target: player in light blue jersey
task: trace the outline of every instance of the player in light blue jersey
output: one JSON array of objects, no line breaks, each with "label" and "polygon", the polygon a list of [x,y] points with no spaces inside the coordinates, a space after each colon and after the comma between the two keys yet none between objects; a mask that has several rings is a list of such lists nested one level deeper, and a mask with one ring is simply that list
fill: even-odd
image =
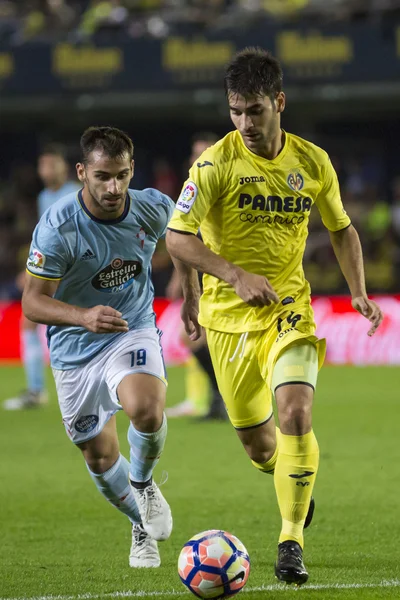
[{"label": "player in light blue jersey", "polygon": [[[69,195],[46,211],[35,230],[27,264],[28,275],[22,302],[25,315],[32,321],[47,324],[51,361],[63,420],[68,436],[81,450],[93,481],[106,499],[129,518],[132,524],[132,544],[129,562],[131,567],[157,567],[160,563],[157,541],[168,539],[172,529],[172,519],[169,506],[151,476],[163,450],[167,431],[164,409],[166,393],[166,375],[153,308],[153,289],[151,281],[151,259],[158,239],[163,236],[174,207],[170,198],[153,189],[140,191],[128,189],[134,168],[132,140],[120,130],[108,127],[92,127],[85,131],[81,139],[82,161],[77,164],[77,173],[84,189]],[[130,463],[120,454],[115,413],[122,408],[129,418]]]},{"label": "player in light blue jersey", "polygon": [[[37,324],[22,316],[21,323],[21,336],[22,358],[27,385],[25,390],[15,397],[7,399],[3,405],[6,410],[17,410],[41,406],[47,402],[47,393],[45,387],[45,356],[40,329]],[[45,187],[39,194],[37,200],[37,213],[40,218],[49,207],[68,194],[77,191],[80,187],[77,181],[69,180],[69,166],[66,158],[65,149],[60,144],[52,144],[45,147],[38,157],[38,173]],[[18,285],[23,288],[25,281],[25,273],[18,275]]]}]

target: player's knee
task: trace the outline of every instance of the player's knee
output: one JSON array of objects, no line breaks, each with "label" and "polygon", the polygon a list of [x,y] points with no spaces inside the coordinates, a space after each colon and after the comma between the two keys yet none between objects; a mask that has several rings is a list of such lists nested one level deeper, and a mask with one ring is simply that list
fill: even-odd
[{"label": "player's knee", "polygon": [[101,433],[97,436],[85,442],[78,444],[78,447],[81,451],[85,461],[89,469],[92,473],[99,474],[104,473],[114,465],[120,455],[118,439],[113,429],[115,426],[115,416],[106,425]]},{"label": "player's knee", "polygon": [[312,416],[313,388],[304,385],[294,386],[281,386],[275,393],[278,410],[280,426],[282,433],[289,435],[303,435],[311,430]]},{"label": "player's knee", "polygon": [[147,433],[155,432],[161,427],[163,419],[164,401],[159,397],[150,395],[142,400],[141,402],[136,404],[129,409],[128,415],[134,427],[140,431]]},{"label": "player's knee", "polygon": [[300,403],[294,403],[292,404],[287,404],[279,413],[280,424],[282,433],[290,435],[302,435],[310,431],[312,421],[311,406]]},{"label": "player's knee", "polygon": [[152,433],[157,431],[161,426],[162,422],[162,418],[157,415],[150,415],[139,415],[131,419],[132,423],[136,429],[144,433]]}]

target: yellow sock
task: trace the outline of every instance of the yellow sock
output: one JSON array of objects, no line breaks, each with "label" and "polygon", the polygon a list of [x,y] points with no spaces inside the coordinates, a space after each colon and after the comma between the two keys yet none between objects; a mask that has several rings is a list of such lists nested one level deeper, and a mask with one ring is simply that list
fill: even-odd
[{"label": "yellow sock", "polygon": [[272,457],[267,461],[263,463],[259,463],[254,461],[251,461],[254,466],[261,471],[270,475],[274,475],[275,468],[278,456],[279,448],[279,441],[280,431],[278,427],[276,427],[276,448],[274,453]]},{"label": "yellow sock", "polygon": [[290,540],[296,541],[303,547],[304,543],[303,534],[304,523],[308,511],[319,463],[319,447],[313,431],[301,436],[291,436],[280,433],[279,442],[279,451],[275,469],[274,481],[277,497],[282,519],[282,528],[278,543]]},{"label": "yellow sock", "polygon": [[206,374],[199,364],[195,357],[192,355],[186,364],[186,398],[192,401],[197,414],[201,415],[206,413],[209,402],[209,381]]}]

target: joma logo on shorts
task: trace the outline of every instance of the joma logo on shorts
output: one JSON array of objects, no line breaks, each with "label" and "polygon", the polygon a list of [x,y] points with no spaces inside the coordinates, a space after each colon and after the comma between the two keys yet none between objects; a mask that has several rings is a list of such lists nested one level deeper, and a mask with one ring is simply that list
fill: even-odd
[{"label": "joma logo on shorts", "polygon": [[240,177],[239,180],[240,185],[247,183],[266,182],[265,177],[261,176],[250,176],[252,177],[246,176],[248,177]]},{"label": "joma logo on shorts", "polygon": [[275,341],[277,342],[283,337],[290,332],[295,330],[295,328],[293,327],[286,329],[280,332]]},{"label": "joma logo on shorts", "polygon": [[298,197],[290,196],[282,197],[273,195],[267,196],[259,194],[252,196],[246,193],[241,193],[238,202],[238,207],[241,209],[247,207],[252,210],[256,210],[272,212],[310,212],[313,200],[309,197]]}]

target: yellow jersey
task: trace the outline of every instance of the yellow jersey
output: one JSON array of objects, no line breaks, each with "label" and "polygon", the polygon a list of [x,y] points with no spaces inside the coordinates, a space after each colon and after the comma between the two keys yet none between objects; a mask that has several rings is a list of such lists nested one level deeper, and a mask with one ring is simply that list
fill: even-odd
[{"label": "yellow jersey", "polygon": [[[302,263],[307,236],[310,211],[315,204],[328,231],[338,231],[350,225],[350,220],[342,206],[337,176],[326,152],[309,141],[285,132],[283,149],[274,159],[268,160],[253,153],[246,146],[239,132],[235,130],[206,150],[191,167],[168,228],[196,234],[200,228],[204,243],[211,251],[249,272],[265,276],[277,292],[283,305],[300,300],[310,301],[310,287],[305,278]],[[267,329],[273,318],[277,306],[251,307],[238,296],[231,285],[206,273],[203,278],[204,291],[200,301],[199,321],[206,328],[235,333]]]}]

